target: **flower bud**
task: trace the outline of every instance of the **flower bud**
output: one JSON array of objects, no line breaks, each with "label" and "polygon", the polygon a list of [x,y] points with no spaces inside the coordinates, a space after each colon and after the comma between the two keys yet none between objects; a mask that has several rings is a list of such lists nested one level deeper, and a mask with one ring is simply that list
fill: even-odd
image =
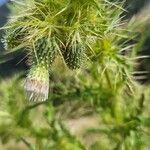
[{"label": "flower bud", "polygon": [[11,31],[11,30],[6,31],[6,35],[4,37],[2,42],[4,43],[5,49],[6,49],[9,50],[7,49],[12,49],[17,47],[22,44],[23,41],[26,34],[25,30],[24,32],[22,28],[18,28],[16,29]]},{"label": "flower bud", "polygon": [[32,52],[28,57],[28,64],[31,65],[37,64],[39,62],[41,64],[43,64],[46,68],[47,66],[47,70],[49,70],[55,59],[58,51],[56,46],[56,42],[54,38],[43,37],[44,38],[38,39],[35,43],[35,47],[36,55],[35,57],[35,53],[33,49],[30,51]]},{"label": "flower bud", "polygon": [[81,44],[74,44],[76,45],[71,44],[70,45],[66,47],[67,48],[62,51],[63,57],[65,61],[65,62],[69,69],[73,70],[75,69],[79,69],[81,67],[84,57],[84,49]]}]

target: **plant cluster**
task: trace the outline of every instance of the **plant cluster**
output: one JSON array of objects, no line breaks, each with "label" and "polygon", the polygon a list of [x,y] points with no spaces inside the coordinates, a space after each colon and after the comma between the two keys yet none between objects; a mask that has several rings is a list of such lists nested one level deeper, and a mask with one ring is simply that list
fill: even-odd
[{"label": "plant cluster", "polygon": [[[22,3],[17,1],[15,5],[18,9],[19,14],[13,16],[9,22],[6,26],[6,35],[4,39],[4,42],[6,46],[6,49],[11,49],[21,47],[28,51],[27,56],[29,59],[28,61],[31,66],[31,69],[28,74],[25,84],[25,89],[30,100],[45,100],[48,98],[49,84],[49,74],[52,64],[57,56],[61,57],[70,70],[72,70],[87,66],[86,62],[91,61],[96,61],[99,63],[105,64],[104,65],[103,69],[112,68],[107,66],[111,61],[118,71],[119,77],[122,76],[121,79],[126,73],[125,69],[128,65],[128,61],[126,61],[126,57],[121,53],[127,49],[126,44],[128,38],[126,34],[129,31],[119,26],[123,26],[121,20],[121,16],[123,9],[120,3],[116,4],[105,0],[101,1],[97,0],[79,1],[70,0],[66,1],[53,1],[49,0],[41,1],[35,0],[31,0]],[[25,10],[20,13],[21,9]],[[116,75],[116,81],[118,77]]]}]

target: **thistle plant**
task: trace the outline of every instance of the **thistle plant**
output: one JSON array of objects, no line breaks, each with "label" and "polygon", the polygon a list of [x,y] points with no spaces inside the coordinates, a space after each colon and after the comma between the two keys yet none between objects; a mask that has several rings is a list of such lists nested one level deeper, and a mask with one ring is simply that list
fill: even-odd
[{"label": "thistle plant", "polygon": [[44,100],[48,99],[49,87],[49,71],[52,64],[54,60],[57,53],[57,48],[53,39],[49,39],[45,37],[43,37],[35,42],[33,49],[34,49],[30,55],[30,57],[28,61],[28,63],[32,64],[32,68],[30,70],[24,85],[26,93],[30,100],[34,99],[33,100],[33,101],[38,100]]},{"label": "thistle plant", "polygon": [[3,39],[6,49],[12,51],[25,51],[29,68],[24,84],[25,93],[30,101],[36,101],[36,103],[28,103],[25,99],[22,88],[22,82],[25,76],[23,71],[23,76],[19,75],[5,81],[0,79],[0,97],[1,101],[0,114],[0,137],[3,143],[9,141],[9,139],[14,139],[25,144],[30,149],[36,149],[47,150],[51,149],[58,150],[101,150],[109,149],[112,150],[133,149],[142,150],[149,146],[149,125],[150,121],[149,114],[149,89],[147,89],[136,82],[134,74],[141,74],[134,69],[139,65],[141,57],[136,55],[138,46],[136,43],[138,40],[143,43],[143,40],[139,40],[134,32],[137,25],[133,26],[129,20],[124,20],[124,16],[123,2],[106,0],[14,0],[11,5],[13,12],[8,23],[4,27],[6,34]]},{"label": "thistle plant", "polygon": [[[122,7],[122,3],[113,3],[109,1],[105,0],[100,1],[98,0],[81,0],[71,0],[63,1],[65,0],[58,1],[44,0],[40,1],[36,0],[27,0],[25,1],[14,1],[14,7],[18,9],[14,15],[12,15],[10,20],[5,28],[9,31],[5,38],[5,45],[10,49],[23,44],[23,49],[27,51],[27,57],[29,57],[29,63],[31,67],[25,83],[25,90],[28,94],[27,95],[34,100],[38,97],[41,99],[46,100],[48,97],[49,82],[48,78],[48,74],[51,68],[51,66],[57,56],[59,56],[70,70],[78,69],[86,64],[92,63],[93,59],[97,61],[102,69],[103,73],[106,68],[106,72],[112,68],[106,66],[111,62],[115,65],[116,71],[119,70],[116,79],[126,74],[128,61],[125,56],[123,56],[120,52],[127,49],[125,44],[120,44],[122,39],[125,43],[126,39],[130,40],[127,36],[127,31],[122,27],[121,16],[122,12],[124,11]],[[115,81],[116,83],[119,81]]]}]

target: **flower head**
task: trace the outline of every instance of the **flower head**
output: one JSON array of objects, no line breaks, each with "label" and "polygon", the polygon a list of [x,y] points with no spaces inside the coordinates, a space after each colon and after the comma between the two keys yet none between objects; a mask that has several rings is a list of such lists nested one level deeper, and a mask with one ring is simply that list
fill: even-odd
[{"label": "flower head", "polygon": [[31,68],[27,77],[25,81],[24,87],[26,94],[30,101],[44,101],[48,99],[49,87],[49,73],[47,69],[42,65],[39,65],[35,66]]}]

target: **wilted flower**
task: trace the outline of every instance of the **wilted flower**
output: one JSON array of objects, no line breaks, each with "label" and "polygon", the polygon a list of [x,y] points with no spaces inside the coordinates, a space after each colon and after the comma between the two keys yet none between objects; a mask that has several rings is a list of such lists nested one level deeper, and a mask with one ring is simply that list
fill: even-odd
[{"label": "wilted flower", "polygon": [[24,87],[26,94],[30,101],[44,101],[48,99],[49,87],[49,73],[47,69],[42,65],[39,65],[35,66],[30,70],[28,75],[25,81]]}]

